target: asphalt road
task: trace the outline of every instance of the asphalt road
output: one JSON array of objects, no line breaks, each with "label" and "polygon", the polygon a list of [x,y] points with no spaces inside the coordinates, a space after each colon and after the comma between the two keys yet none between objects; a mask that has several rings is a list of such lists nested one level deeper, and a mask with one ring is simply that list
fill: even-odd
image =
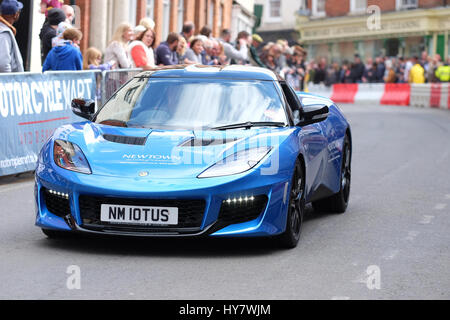
[{"label": "asphalt road", "polygon": [[[299,247],[291,251],[281,250],[269,240],[171,240],[78,238],[61,240],[48,240],[34,224],[33,180],[31,175],[0,178],[0,299],[247,299],[450,299],[450,111],[396,107],[342,105],[353,127],[354,147],[352,192],[349,210],[345,215],[316,214],[309,208]],[[80,273],[80,289],[68,289],[67,282],[74,284],[70,266],[78,266]]]}]

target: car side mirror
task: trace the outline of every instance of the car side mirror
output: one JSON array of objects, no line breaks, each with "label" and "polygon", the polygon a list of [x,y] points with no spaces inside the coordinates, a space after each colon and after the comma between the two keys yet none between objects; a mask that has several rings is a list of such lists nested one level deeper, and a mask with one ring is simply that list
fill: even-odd
[{"label": "car side mirror", "polygon": [[83,118],[88,120],[91,121],[95,113],[96,105],[95,106],[95,101],[90,99],[73,99],[71,105],[72,112],[76,115]]},{"label": "car side mirror", "polygon": [[[296,121],[296,125],[299,126],[305,126],[321,122],[327,119],[329,115],[329,107],[326,105],[319,104],[315,105],[310,105],[304,106],[301,114],[301,118],[299,115]],[[294,113],[294,117],[295,119],[295,115]]]}]

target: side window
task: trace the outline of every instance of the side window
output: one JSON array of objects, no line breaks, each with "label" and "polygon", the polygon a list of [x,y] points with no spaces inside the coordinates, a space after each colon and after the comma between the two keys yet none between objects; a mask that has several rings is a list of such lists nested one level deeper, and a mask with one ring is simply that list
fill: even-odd
[{"label": "side window", "polygon": [[297,96],[290,86],[285,83],[280,83],[283,90],[283,92],[289,105],[292,112],[296,111],[297,110],[301,110],[301,104]]}]

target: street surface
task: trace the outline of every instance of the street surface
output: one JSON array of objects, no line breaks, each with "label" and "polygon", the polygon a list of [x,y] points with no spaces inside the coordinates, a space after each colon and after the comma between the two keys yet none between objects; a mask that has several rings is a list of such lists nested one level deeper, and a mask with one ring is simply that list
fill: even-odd
[{"label": "street surface", "polygon": [[[299,247],[291,251],[281,250],[269,240],[164,240],[78,237],[64,240],[48,240],[34,224],[33,177],[29,174],[0,178],[0,299],[275,299],[450,299],[450,111],[401,107],[343,105],[342,108],[352,124],[354,144],[352,194],[348,211],[343,215],[315,214],[309,207]],[[80,273],[80,289],[69,289],[74,269],[69,266],[78,266]]]}]

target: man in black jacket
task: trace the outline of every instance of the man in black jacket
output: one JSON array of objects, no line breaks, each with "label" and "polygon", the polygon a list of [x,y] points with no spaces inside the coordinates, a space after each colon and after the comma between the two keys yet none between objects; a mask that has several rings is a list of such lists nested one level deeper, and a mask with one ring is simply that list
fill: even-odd
[{"label": "man in black jacket", "polygon": [[41,58],[42,64],[44,63],[46,58],[48,54],[52,48],[52,39],[57,36],[57,31],[58,25],[66,20],[66,16],[62,9],[51,9],[48,13],[47,19],[42,28],[40,33],[41,45]]},{"label": "man in black jacket", "polygon": [[365,67],[361,60],[360,56],[357,53],[355,56],[355,60],[351,68],[351,73],[350,77],[351,77],[353,83],[361,83],[364,75],[365,69]]}]

